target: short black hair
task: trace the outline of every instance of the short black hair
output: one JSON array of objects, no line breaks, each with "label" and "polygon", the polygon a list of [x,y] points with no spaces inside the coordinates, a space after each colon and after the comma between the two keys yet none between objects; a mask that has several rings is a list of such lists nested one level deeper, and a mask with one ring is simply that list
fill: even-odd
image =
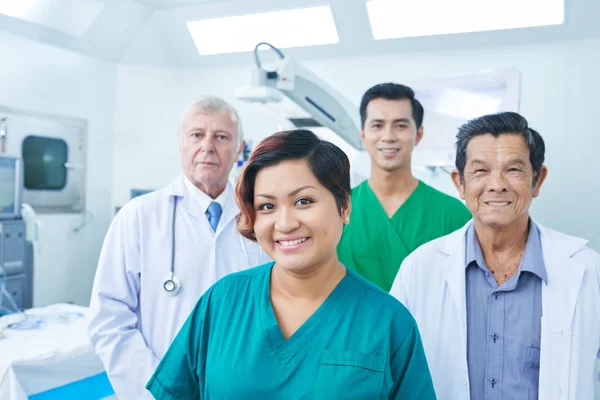
[{"label": "short black hair", "polygon": [[236,190],[236,200],[240,209],[240,213],[237,220],[238,231],[245,237],[251,240],[256,240],[254,229],[254,224],[256,212],[254,205],[254,189],[256,177],[261,170],[288,160],[306,160],[313,173],[319,182],[333,194],[340,214],[348,205],[351,190],[350,181],[350,162],[345,153],[337,146],[316,136],[312,131],[301,129],[278,132],[262,140],[253,152],[237,183]]},{"label": "short black hair", "polygon": [[367,107],[370,102],[375,99],[382,98],[388,100],[409,100],[411,103],[412,111],[412,115],[418,129],[422,126],[424,115],[424,110],[422,105],[415,97],[414,90],[407,86],[395,83],[388,82],[375,85],[366,91],[362,97],[360,107],[361,126],[363,129],[367,116]]},{"label": "short black hair", "polygon": [[491,134],[495,137],[505,134],[513,134],[522,136],[526,141],[530,154],[529,158],[535,174],[533,180],[533,184],[535,185],[539,176],[545,157],[545,144],[543,139],[539,133],[533,129],[529,127],[528,122],[524,117],[515,112],[504,112],[495,114],[485,115],[470,121],[460,127],[458,131],[456,145],[457,149],[455,162],[457,170],[459,171],[461,179],[464,179],[464,171],[467,160],[467,147],[470,141],[473,137],[487,134]]}]

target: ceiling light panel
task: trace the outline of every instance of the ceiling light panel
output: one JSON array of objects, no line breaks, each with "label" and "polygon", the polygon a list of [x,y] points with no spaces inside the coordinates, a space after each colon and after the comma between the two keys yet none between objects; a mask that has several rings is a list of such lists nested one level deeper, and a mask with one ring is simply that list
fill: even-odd
[{"label": "ceiling light panel", "polygon": [[102,2],[94,0],[0,0],[0,13],[48,28],[76,37],[83,37],[88,30],[106,6]]},{"label": "ceiling light panel", "polygon": [[366,3],[374,39],[385,39],[476,32],[554,25],[561,25],[564,21],[564,0],[417,0],[368,0]]},{"label": "ceiling light panel", "polygon": [[264,13],[190,21],[186,23],[200,54],[205,55],[252,51],[259,42],[268,42],[279,48],[286,48],[333,44],[338,43],[339,39],[331,10],[329,6],[323,6]]}]

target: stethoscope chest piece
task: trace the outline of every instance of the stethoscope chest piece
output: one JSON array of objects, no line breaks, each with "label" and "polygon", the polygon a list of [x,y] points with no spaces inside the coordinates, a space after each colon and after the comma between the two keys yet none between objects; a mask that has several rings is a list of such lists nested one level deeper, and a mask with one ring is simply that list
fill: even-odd
[{"label": "stethoscope chest piece", "polygon": [[177,277],[172,274],[171,274],[169,278],[163,283],[163,287],[167,295],[174,296],[180,291],[181,287],[181,283]]}]

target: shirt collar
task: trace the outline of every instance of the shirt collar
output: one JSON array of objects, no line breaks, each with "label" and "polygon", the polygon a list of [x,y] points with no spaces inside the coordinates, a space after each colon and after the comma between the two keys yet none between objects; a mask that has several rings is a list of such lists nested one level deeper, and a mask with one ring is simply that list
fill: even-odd
[{"label": "shirt collar", "polygon": [[221,205],[222,210],[224,210],[227,203],[229,188],[229,184],[227,184],[224,190],[220,193],[218,197],[214,200],[204,192],[194,185],[191,182],[184,174],[184,181],[186,188],[190,193],[193,198],[199,203],[204,213],[206,213],[210,204],[214,201]]},{"label": "shirt collar", "polygon": [[[530,227],[525,249],[520,266],[520,271],[527,271],[536,275],[547,284],[547,274],[544,262],[541,244],[540,232],[535,223],[530,220],[529,225]],[[482,269],[487,270],[487,266],[485,263],[481,248],[475,232],[474,223],[468,227],[466,234],[466,263],[465,267],[469,267],[474,262]]]}]

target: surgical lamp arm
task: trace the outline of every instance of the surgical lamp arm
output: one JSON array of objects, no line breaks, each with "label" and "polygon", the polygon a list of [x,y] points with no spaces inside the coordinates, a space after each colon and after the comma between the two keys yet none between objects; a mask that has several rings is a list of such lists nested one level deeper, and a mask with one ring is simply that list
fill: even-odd
[{"label": "surgical lamp arm", "polygon": [[264,70],[257,55],[256,58],[258,70],[255,72],[253,85],[258,87],[263,86],[275,88],[307,112],[321,125],[328,128],[358,150],[363,148],[360,136],[360,122],[357,107],[315,74],[301,65],[292,58],[283,56],[282,52],[268,44],[275,50],[281,58],[275,62],[275,71]]}]

